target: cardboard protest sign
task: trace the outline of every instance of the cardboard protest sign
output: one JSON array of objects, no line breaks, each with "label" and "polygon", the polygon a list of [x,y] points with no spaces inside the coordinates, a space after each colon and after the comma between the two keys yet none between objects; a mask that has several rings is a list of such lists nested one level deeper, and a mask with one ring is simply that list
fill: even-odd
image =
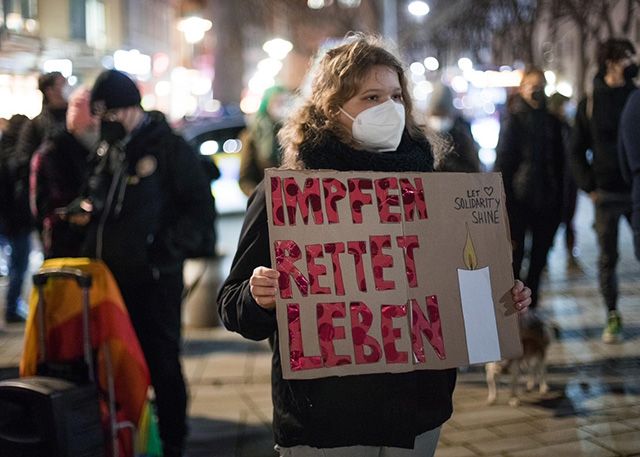
[{"label": "cardboard protest sign", "polygon": [[511,249],[502,179],[498,173],[401,173],[269,170],[265,176],[272,266],[280,272],[276,306],[283,376],[289,380],[370,373],[401,372],[423,369],[442,369],[515,357],[521,353],[516,314],[510,292],[514,282],[511,263]]}]

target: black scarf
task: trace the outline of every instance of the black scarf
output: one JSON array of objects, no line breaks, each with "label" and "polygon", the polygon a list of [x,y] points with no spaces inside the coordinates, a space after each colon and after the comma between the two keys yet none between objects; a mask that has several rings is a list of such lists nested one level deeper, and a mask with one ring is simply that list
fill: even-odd
[{"label": "black scarf", "polygon": [[354,149],[340,141],[332,134],[328,132],[323,133],[314,141],[305,141],[300,147],[298,156],[307,169],[331,169],[341,171],[383,171],[428,172],[433,171],[433,156],[432,149],[426,138],[414,139],[405,131],[396,152],[374,152]]}]

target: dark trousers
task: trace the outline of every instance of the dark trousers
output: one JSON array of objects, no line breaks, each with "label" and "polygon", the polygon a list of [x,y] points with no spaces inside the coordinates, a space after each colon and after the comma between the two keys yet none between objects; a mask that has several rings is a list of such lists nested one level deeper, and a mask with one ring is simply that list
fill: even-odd
[{"label": "dark trousers", "polygon": [[600,197],[595,205],[595,228],[597,235],[599,250],[598,266],[599,274],[599,283],[601,292],[608,310],[612,311],[617,309],[618,292],[618,281],[616,272],[616,268],[619,256],[618,251],[618,243],[619,221],[621,217],[625,217],[630,224],[631,220],[631,204],[630,200],[617,200]]},{"label": "dark trousers", "polygon": [[565,226],[565,243],[568,255],[571,256],[576,244],[576,235],[573,220],[575,214],[577,201],[577,186],[572,178],[568,178],[565,175],[565,180],[563,192],[563,203],[562,222]]},{"label": "dark trousers", "polygon": [[[546,264],[548,253],[553,244],[554,237],[560,222],[561,216],[560,211],[535,211],[524,204],[510,209],[509,219],[513,246],[513,268],[515,278],[522,278],[525,283],[532,291],[532,299],[531,308],[536,308],[538,301],[538,291],[542,273]],[[526,274],[521,274],[522,266],[525,255],[525,240],[528,233],[531,238],[531,246],[528,255],[529,264]]]},{"label": "dark trousers", "polygon": [[124,278],[117,278],[126,305],[150,370],[151,381],[155,391],[160,433],[163,444],[165,456],[179,456],[184,448],[187,431],[187,392],[180,362],[181,330],[181,297],[183,286],[182,274],[159,275],[157,280],[151,278],[143,281],[131,281]]},{"label": "dark trousers", "polygon": [[27,231],[23,233],[6,237],[11,250],[9,265],[9,283],[6,300],[6,309],[5,311],[7,316],[17,314],[25,275],[29,264],[29,257],[31,249],[31,233]]}]

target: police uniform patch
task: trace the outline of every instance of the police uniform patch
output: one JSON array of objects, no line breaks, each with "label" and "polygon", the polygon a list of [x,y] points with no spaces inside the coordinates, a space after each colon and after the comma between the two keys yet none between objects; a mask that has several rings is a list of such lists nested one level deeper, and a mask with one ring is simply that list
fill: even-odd
[{"label": "police uniform patch", "polygon": [[154,173],[157,168],[157,159],[150,155],[148,155],[141,158],[136,164],[136,175],[141,178],[147,177]]}]

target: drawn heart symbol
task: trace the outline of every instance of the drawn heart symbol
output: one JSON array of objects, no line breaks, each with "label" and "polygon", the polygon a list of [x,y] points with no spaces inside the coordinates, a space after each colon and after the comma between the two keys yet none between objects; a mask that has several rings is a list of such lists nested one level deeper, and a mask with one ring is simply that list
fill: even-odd
[{"label": "drawn heart symbol", "polygon": [[491,196],[493,194],[494,188],[492,187],[484,187],[484,192],[489,196]]}]

